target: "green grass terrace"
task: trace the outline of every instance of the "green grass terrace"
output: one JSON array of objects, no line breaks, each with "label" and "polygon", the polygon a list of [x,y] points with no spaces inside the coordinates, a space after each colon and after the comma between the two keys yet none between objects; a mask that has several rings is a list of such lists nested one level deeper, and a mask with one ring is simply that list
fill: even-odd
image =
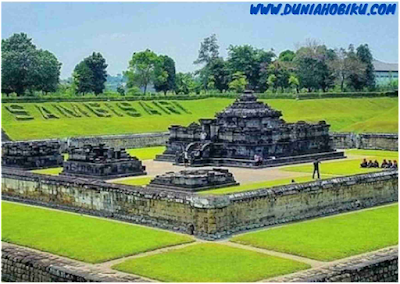
[{"label": "green grass terrace", "polygon": [[[14,140],[22,140],[71,137],[80,136],[143,133],[167,131],[168,127],[173,124],[177,124],[186,126],[202,118],[210,118],[233,102],[233,99],[219,98],[211,98],[207,99],[182,101],[133,101],[117,102],[113,101],[85,102],[14,103],[2,103],[2,129]],[[331,131],[338,132],[377,132],[398,133],[398,98],[385,98],[340,98],[330,99],[296,100],[274,99],[262,100],[283,113],[283,118],[289,122],[295,122],[301,120],[309,122],[317,122],[322,119],[326,120],[331,126]]]}]

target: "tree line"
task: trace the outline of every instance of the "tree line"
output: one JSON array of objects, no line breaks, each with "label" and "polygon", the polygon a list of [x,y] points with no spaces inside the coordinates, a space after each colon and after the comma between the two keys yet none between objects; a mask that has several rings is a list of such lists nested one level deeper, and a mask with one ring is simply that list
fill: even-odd
[{"label": "tree line", "polygon": [[[153,87],[156,92],[183,94],[232,91],[241,92],[247,88],[260,93],[267,92],[290,92],[365,91],[372,91],[376,89],[372,54],[367,44],[361,44],[357,48],[350,44],[348,48],[332,49],[315,41],[308,41],[296,50],[286,50],[278,54],[272,50],[266,50],[247,45],[229,45],[227,59],[220,56],[217,38],[215,34],[201,41],[197,59],[193,63],[199,67],[197,71],[188,73],[176,72],[174,59],[166,55],[158,55],[149,49],[133,53],[127,69],[123,73],[126,83],[119,85],[116,91],[122,95],[146,93],[149,87]],[[37,91],[45,93],[60,91],[81,94],[93,93],[97,95],[104,92],[107,79],[107,64],[105,59],[99,52],[94,52],[75,66],[70,81],[59,83],[61,64],[51,52],[37,48],[26,34],[21,33],[2,40],[2,93],[9,94],[14,92],[18,95],[31,94]]]}]

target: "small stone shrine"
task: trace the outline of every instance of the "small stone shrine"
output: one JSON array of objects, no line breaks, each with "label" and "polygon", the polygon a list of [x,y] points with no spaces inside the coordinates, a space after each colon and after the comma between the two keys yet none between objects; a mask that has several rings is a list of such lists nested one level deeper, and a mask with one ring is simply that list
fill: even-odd
[{"label": "small stone shrine", "polygon": [[260,167],[266,167],[308,162],[314,161],[316,159],[323,160],[345,158],[344,153],[333,150],[329,132],[329,125],[324,121],[312,124],[301,121],[294,123],[287,123],[281,118],[282,113],[259,101],[252,91],[245,91],[245,93],[231,105],[221,112],[216,114],[216,119],[199,119],[200,124],[193,123],[186,127],[173,125],[169,128],[170,134],[166,151],[161,155],[157,156],[156,160],[174,162],[178,164],[187,163],[191,166],[204,166],[208,165],[217,166]]},{"label": "small stone shrine", "polygon": [[28,170],[55,167],[61,167],[63,164],[63,157],[60,151],[60,143],[54,141],[44,142],[7,142],[2,144],[2,167],[10,167],[23,169]]},{"label": "small stone shrine", "polygon": [[100,179],[110,179],[131,176],[146,175],[145,166],[142,165],[142,162],[135,157],[131,157],[124,149],[116,150],[112,148],[105,147],[105,144],[100,144],[95,146],[85,145],[81,148],[71,147],[68,150],[69,158],[64,164],[62,175]]},{"label": "small stone shrine", "polygon": [[193,192],[230,186],[239,185],[235,180],[232,174],[228,170],[224,169],[220,169],[214,168],[215,169],[193,170],[184,170],[176,173],[174,172],[168,172],[162,175],[155,177],[150,183],[147,187],[153,188],[163,189],[180,190]]}]

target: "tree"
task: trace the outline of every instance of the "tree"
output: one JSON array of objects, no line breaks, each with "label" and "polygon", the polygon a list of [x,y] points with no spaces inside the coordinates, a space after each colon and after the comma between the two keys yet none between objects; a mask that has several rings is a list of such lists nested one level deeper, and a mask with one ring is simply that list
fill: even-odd
[{"label": "tree", "polygon": [[157,58],[159,59],[155,67],[154,74],[154,87],[157,92],[163,91],[166,96],[166,92],[169,91],[175,90],[175,84],[176,76],[175,63],[173,59],[165,55],[161,55]]},{"label": "tree", "polygon": [[334,85],[335,75],[331,62],[335,59],[335,54],[333,50],[329,49],[324,45],[319,45],[315,42],[308,42],[306,46],[300,48],[296,51],[296,55],[293,61],[297,76],[300,82],[301,87],[307,88],[309,92],[320,89],[325,92]]},{"label": "tree", "polygon": [[273,89],[275,91],[277,88],[277,83],[276,85],[277,79],[276,75],[272,74],[270,75],[269,76],[267,80],[267,85]]},{"label": "tree", "polygon": [[194,75],[198,75],[198,79],[201,83],[202,87],[205,91],[216,88],[221,91],[227,87],[226,82],[226,75],[222,69],[224,68],[224,63],[223,59],[219,57],[219,47],[217,43],[217,39],[214,33],[211,37],[205,38],[201,44],[198,57],[194,62],[194,64],[205,64],[201,69],[196,71]]},{"label": "tree", "polygon": [[44,50],[38,50],[38,65],[35,70],[36,76],[36,84],[35,88],[45,93],[52,92],[56,92],[59,82],[59,80],[61,65],[53,54],[48,51]]},{"label": "tree", "polygon": [[194,62],[194,64],[201,64],[205,63],[206,65],[212,61],[213,60],[219,57],[219,47],[217,43],[217,39],[215,34],[214,34],[209,37],[205,38],[201,44],[198,57]]},{"label": "tree", "polygon": [[[210,76],[212,76],[207,79],[211,79],[213,83],[213,87],[220,91],[221,92],[228,89],[229,73],[229,72],[226,61],[223,60],[223,58],[219,57],[210,62],[208,66]],[[207,87],[210,88],[210,86]]]},{"label": "tree", "polygon": [[287,62],[281,62],[278,60],[275,61],[269,65],[268,72],[269,76],[268,78],[272,75],[276,76],[275,77],[274,86],[275,89],[279,87],[281,87],[283,93],[285,87],[286,88],[289,87],[289,81],[290,74],[289,70],[285,64]]},{"label": "tree", "polygon": [[342,48],[335,50],[336,57],[332,64],[336,74],[336,77],[339,82],[340,87],[343,92],[346,86],[349,86],[355,89],[358,89],[359,82],[365,71],[365,65],[357,57],[354,51],[353,45],[349,45],[348,51]]},{"label": "tree", "polygon": [[122,96],[126,95],[125,94],[125,90],[122,86],[118,86],[117,88],[117,92]]},{"label": "tree", "polygon": [[368,46],[368,44],[364,44],[357,47],[357,56],[360,61],[366,65],[364,66],[366,66],[364,75],[362,81],[363,86],[367,87],[369,90],[373,90],[375,87],[375,82],[374,67],[372,61],[373,61],[373,57],[371,52]]},{"label": "tree", "polygon": [[289,50],[286,50],[280,53],[278,59],[279,57],[279,61],[284,62],[292,62],[295,56],[295,53],[293,51]]},{"label": "tree", "polygon": [[93,54],[84,60],[89,68],[90,68],[93,74],[92,83],[92,90],[96,95],[102,93],[105,88],[105,83],[107,80],[107,74],[106,69],[108,65],[107,65],[105,60],[103,57],[100,53],[93,52]]},{"label": "tree", "polygon": [[78,64],[77,64],[72,75],[73,77],[74,84],[76,88],[76,92],[79,93],[83,94],[87,93],[92,92],[94,88],[93,84],[94,80],[94,76],[93,72],[86,63],[85,61],[82,61]]},{"label": "tree", "polygon": [[77,93],[81,93],[84,94],[89,92],[93,92],[97,95],[103,92],[105,87],[105,83],[107,79],[107,73],[106,71],[107,65],[105,60],[100,53],[93,52],[91,56],[84,58],[81,62],[77,64],[74,70],[73,75]]},{"label": "tree", "polygon": [[54,91],[59,79],[61,64],[53,54],[48,51],[37,50],[31,39],[24,33],[14,34],[9,38],[2,40],[2,92],[9,94],[9,93],[16,92],[18,96],[24,94],[26,90],[32,91],[37,90],[45,92]]},{"label": "tree", "polygon": [[128,79],[127,83],[128,87],[139,86],[137,87],[143,88],[143,93],[146,94],[147,87],[150,82],[154,79],[154,71],[159,59],[157,55],[153,52],[148,49],[141,52],[134,53],[129,63],[129,67],[125,74]]},{"label": "tree", "polygon": [[240,72],[244,74],[249,82],[250,88],[255,89],[261,90],[265,84],[265,79],[262,83],[261,76],[261,72],[263,69],[267,69],[272,60],[275,55],[272,51],[265,51],[262,49],[257,49],[249,45],[239,46],[234,46],[230,45],[228,49],[228,66],[231,76],[237,72]]},{"label": "tree", "polygon": [[299,80],[296,75],[292,74],[293,75],[290,75],[288,82],[290,86],[295,88],[297,93],[299,93]]},{"label": "tree", "polygon": [[198,88],[198,85],[194,79],[193,75],[190,73],[177,73],[176,76],[176,93],[179,94],[186,94],[186,95],[194,91]]},{"label": "tree", "polygon": [[235,72],[232,77],[233,79],[229,84],[229,89],[234,91],[238,93],[242,93],[245,89],[248,83],[248,82],[244,73],[240,72]]}]

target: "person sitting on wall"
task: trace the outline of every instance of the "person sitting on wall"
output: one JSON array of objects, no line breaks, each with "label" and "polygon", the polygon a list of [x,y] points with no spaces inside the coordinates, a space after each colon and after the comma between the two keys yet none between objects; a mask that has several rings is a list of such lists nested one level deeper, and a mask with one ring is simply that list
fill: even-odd
[{"label": "person sitting on wall", "polygon": [[261,157],[259,155],[255,154],[254,157],[256,167],[257,165],[258,167],[261,163]]},{"label": "person sitting on wall", "polygon": [[392,169],[397,169],[398,167],[397,162],[395,159],[393,162]]},{"label": "person sitting on wall", "polygon": [[360,165],[361,168],[366,168],[368,164],[367,159],[366,161],[365,157]]},{"label": "person sitting on wall", "polygon": [[386,159],[384,159],[381,165],[381,168],[387,168],[388,163],[387,163]]},{"label": "person sitting on wall", "polygon": [[369,160],[368,164],[367,165],[368,168],[372,168],[373,167],[373,163],[372,160]]},{"label": "person sitting on wall", "polygon": [[392,168],[393,164],[391,160],[388,160],[388,164],[387,168]]},{"label": "person sitting on wall", "polygon": [[373,168],[379,168],[379,163],[376,159],[373,163]]}]

